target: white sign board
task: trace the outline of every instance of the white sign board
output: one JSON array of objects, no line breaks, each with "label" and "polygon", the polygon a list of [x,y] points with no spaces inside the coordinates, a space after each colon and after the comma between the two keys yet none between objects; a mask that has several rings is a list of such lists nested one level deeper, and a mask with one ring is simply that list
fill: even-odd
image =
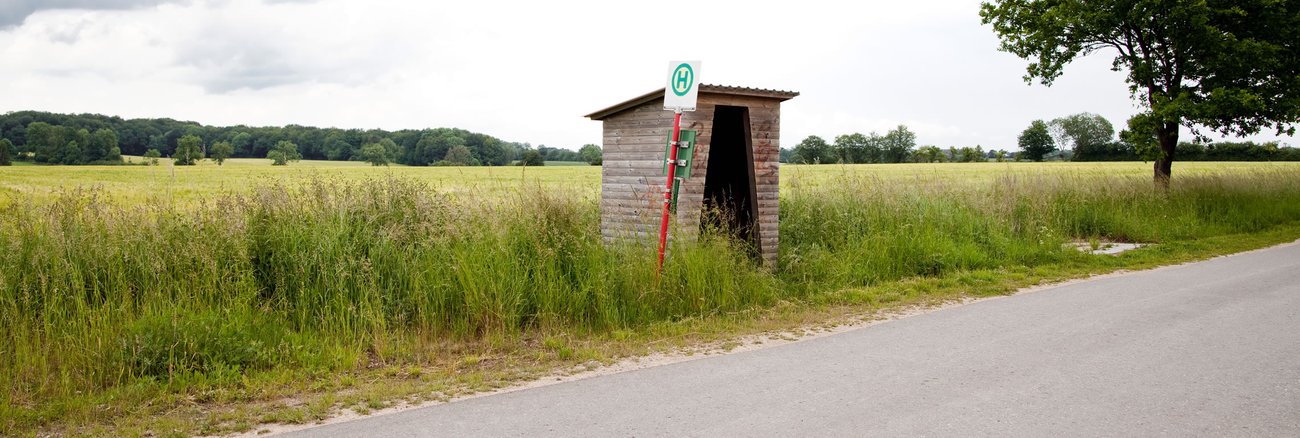
[{"label": "white sign board", "polygon": [[699,85],[699,75],[701,67],[701,61],[675,61],[670,63],[669,75],[665,89],[664,110],[694,111],[696,107]]}]

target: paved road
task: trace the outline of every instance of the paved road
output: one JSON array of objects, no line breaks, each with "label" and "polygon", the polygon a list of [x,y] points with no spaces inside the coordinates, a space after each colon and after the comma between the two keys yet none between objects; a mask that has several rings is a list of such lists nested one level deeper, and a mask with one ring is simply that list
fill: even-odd
[{"label": "paved road", "polygon": [[1291,245],[1206,262],[1089,281],[946,309],[809,341],[485,397],[296,432],[295,436],[351,437],[394,436],[1022,436],[1300,436],[1300,245]]}]

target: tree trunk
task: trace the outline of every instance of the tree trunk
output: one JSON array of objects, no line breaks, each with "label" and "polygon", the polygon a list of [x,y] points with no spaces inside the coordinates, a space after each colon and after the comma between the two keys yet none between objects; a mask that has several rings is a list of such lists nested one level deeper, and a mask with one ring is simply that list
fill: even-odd
[{"label": "tree trunk", "polygon": [[1156,188],[1161,191],[1169,191],[1171,174],[1179,134],[1178,129],[1178,124],[1174,123],[1166,123],[1158,126],[1156,134],[1160,149],[1160,153],[1154,163],[1154,183]]}]

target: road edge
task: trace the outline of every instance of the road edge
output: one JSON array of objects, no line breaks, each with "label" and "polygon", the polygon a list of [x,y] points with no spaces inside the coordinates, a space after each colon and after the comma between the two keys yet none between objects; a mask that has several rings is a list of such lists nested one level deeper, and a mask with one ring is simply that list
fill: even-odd
[{"label": "road edge", "polygon": [[478,398],[539,388],[570,382],[750,351],[762,350],[841,334],[912,317],[976,303],[1045,291],[1086,282],[1179,268],[1189,265],[1292,246],[1300,245],[1300,238],[1293,241],[1249,250],[1145,269],[1115,271],[1024,287],[1003,295],[976,297],[966,296],[934,302],[917,304],[849,316],[817,325],[807,325],[777,332],[763,332],[695,345],[685,349],[626,358],[590,369],[571,368],[505,387],[477,393],[418,403],[400,403],[395,406],[374,410],[364,415],[344,408],[339,415],[309,424],[264,424],[249,431],[228,436],[244,438],[271,436],[447,404]]}]

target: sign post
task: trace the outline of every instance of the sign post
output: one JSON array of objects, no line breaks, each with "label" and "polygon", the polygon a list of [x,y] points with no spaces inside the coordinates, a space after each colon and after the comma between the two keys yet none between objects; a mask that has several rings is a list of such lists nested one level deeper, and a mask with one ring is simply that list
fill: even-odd
[{"label": "sign post", "polygon": [[678,165],[678,151],[681,147],[680,140],[680,124],[683,111],[695,111],[698,93],[698,77],[701,61],[677,61],[671,62],[667,84],[665,88],[664,109],[674,111],[674,122],[666,160],[667,180],[664,194],[662,218],[658,249],[658,271],[662,271],[665,254],[669,221],[673,199],[673,195]]}]

